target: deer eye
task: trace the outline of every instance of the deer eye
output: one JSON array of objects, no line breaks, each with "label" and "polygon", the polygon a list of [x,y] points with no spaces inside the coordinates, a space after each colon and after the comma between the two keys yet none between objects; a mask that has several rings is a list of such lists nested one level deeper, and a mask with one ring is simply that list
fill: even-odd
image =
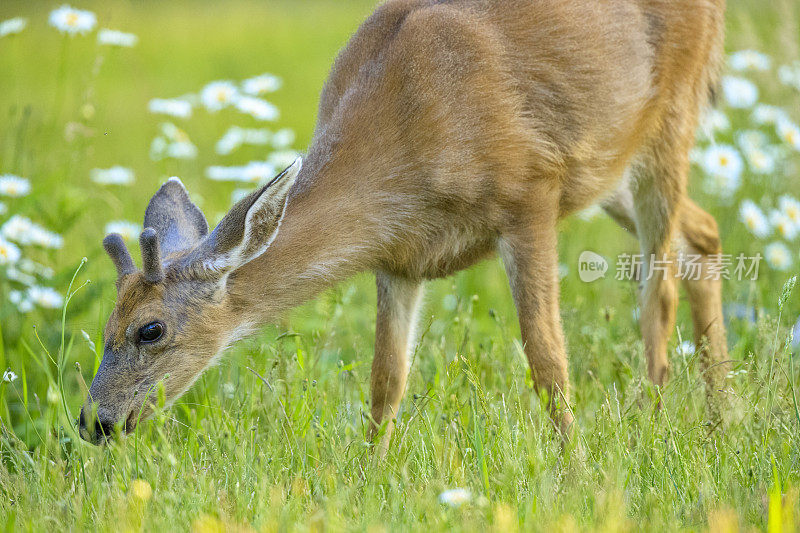
[{"label": "deer eye", "polygon": [[138,334],[139,341],[143,343],[152,343],[158,340],[162,337],[164,330],[164,324],[158,321],[155,321],[140,328]]}]

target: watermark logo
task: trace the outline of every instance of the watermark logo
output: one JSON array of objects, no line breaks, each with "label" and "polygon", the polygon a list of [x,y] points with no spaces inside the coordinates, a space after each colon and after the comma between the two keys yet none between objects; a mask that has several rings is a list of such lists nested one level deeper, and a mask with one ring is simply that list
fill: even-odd
[{"label": "watermark logo", "polygon": [[581,281],[589,283],[604,277],[609,267],[607,260],[602,256],[592,251],[582,251],[579,257],[578,264],[578,271]]},{"label": "watermark logo", "polygon": [[[750,256],[741,253],[735,256],[730,254],[712,254],[707,256],[681,253],[675,256],[661,255],[663,256],[624,253],[617,256],[614,266],[614,279],[620,281],[645,281],[655,278],[662,279],[673,278],[690,281],[709,280],[757,280],[762,256],[758,254]],[[604,278],[609,268],[609,263],[604,257],[592,251],[585,250],[580,254],[578,262],[578,272],[580,280],[588,283]]]}]

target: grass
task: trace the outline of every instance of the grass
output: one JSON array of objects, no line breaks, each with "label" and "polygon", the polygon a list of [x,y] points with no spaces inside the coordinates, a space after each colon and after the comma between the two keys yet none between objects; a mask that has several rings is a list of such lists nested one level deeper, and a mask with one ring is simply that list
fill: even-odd
[{"label": "grass", "polygon": [[[635,242],[606,219],[564,221],[560,260],[570,268],[562,283],[564,325],[569,347],[576,439],[563,450],[532,390],[509,292],[499,260],[488,261],[455,277],[430,283],[409,385],[386,461],[375,465],[365,441],[375,306],[373,281],[367,273],[332,289],[249,340],[240,343],[182,399],[128,436],[100,449],[79,441],[71,426],[102,354],[102,327],[114,300],[113,269],[99,246],[106,221],[119,218],[140,220],[149,196],[166,177],[179,174],[212,221],[225,212],[232,187],[203,178],[204,167],[221,162],[210,148],[232,121],[230,116],[203,114],[179,123],[201,150],[197,160],[154,162],[146,154],[162,120],[145,112],[150,98],[180,96],[216,79],[241,79],[267,71],[282,75],[286,85],[272,99],[283,112],[279,125],[296,129],[300,148],[310,141],[319,90],[337,50],[374,6],[368,1],[177,3],[82,2],[80,6],[97,11],[100,26],[132,31],[141,38],[134,50],[98,49],[92,37],[64,39],[45,23],[52,4],[7,0],[0,4],[0,20],[23,14],[32,20],[22,35],[0,41],[0,75],[0,170],[30,177],[34,193],[8,206],[63,233],[67,246],[55,252],[30,252],[57,270],[52,284],[70,296],[65,312],[18,313],[4,295],[13,285],[0,276],[0,367],[14,369],[20,379],[0,385],[0,522],[7,530],[370,530],[720,530],[732,525],[774,531],[798,527],[798,361],[786,339],[800,309],[796,292],[780,298],[790,273],[765,269],[757,282],[728,282],[725,300],[751,311],[729,317],[730,356],[736,361],[727,426],[710,426],[696,358],[671,351],[672,379],[662,391],[649,385],[634,311],[635,286],[608,279],[585,285],[574,268],[581,250],[594,249],[607,257],[635,250]],[[728,48],[758,47],[784,63],[800,57],[800,10],[788,1],[768,5],[744,0],[730,2]],[[691,194],[720,220],[726,251],[752,253],[763,249],[737,222],[736,205],[703,192],[694,178]],[[89,169],[117,164],[133,167],[138,180],[133,188],[101,188],[88,181]],[[759,199],[777,191],[797,192],[797,157],[778,182],[748,179],[739,196]],[[797,118],[799,97],[766,75],[758,80],[763,100],[782,105]],[[458,507],[440,504],[439,493],[455,486],[470,489],[471,501]],[[672,348],[692,334],[686,310],[682,304]],[[258,148],[248,148],[223,164],[259,158]]]}]

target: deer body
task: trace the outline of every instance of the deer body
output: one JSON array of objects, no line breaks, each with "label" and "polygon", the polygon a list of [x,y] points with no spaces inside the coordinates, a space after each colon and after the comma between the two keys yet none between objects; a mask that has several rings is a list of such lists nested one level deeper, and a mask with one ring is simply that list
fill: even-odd
[{"label": "deer body", "polygon": [[[559,219],[599,200],[614,219],[638,236],[646,257],[698,252],[709,269],[720,249],[715,221],[686,197],[688,159],[698,115],[714,83],[722,42],[724,0],[535,0],[389,0],[366,21],[338,57],[321,97],[317,128],[306,158],[236,206],[210,235],[179,183],[165,184],[148,207],[156,244],[143,237],[143,256],[162,258],[145,263],[144,273],[133,272],[112,242],[106,244],[120,271],[118,304],[106,330],[107,353],[118,351],[125,335],[146,321],[140,307],[178,308],[188,299],[201,307],[182,323],[167,327],[170,343],[139,345],[138,352],[193,351],[191,368],[173,369],[166,388],[171,399],[184,391],[221,350],[241,333],[314,296],[317,292],[362,270],[377,272],[378,311],[372,381],[373,431],[388,419],[381,450],[385,450],[406,381],[416,313],[424,280],[450,275],[498,251],[505,264],[519,316],[524,346],[537,387],[549,394],[552,415],[564,431],[569,427],[567,362],[559,316],[556,238]],[[676,300],[675,280],[651,278],[642,288],[642,327],[650,377],[660,385],[667,376],[666,344],[673,326]],[[697,341],[703,345],[710,391],[719,387],[726,350],[718,281],[687,281]],[[104,383],[114,381],[112,363],[93,382],[91,397],[103,410]],[[157,361],[135,374],[137,384],[160,379],[169,365]],[[125,405],[107,418],[123,419],[137,402],[125,395]]]}]

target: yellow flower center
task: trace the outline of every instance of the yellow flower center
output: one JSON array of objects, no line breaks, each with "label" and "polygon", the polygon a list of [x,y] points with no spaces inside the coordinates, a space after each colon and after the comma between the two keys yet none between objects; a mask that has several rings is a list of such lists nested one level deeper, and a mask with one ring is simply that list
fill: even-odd
[{"label": "yellow flower center", "polygon": [[719,160],[719,164],[724,167],[728,165],[729,161],[727,157],[725,156],[720,156]]},{"label": "yellow flower center", "polygon": [[225,91],[220,89],[217,93],[217,101],[221,103],[226,101],[227,99],[227,95]]},{"label": "yellow flower center", "polygon": [[66,17],[66,24],[69,26],[74,26],[77,24],[78,20],[78,15],[75,13],[68,13]]},{"label": "yellow flower center", "polygon": [[9,254],[6,248],[4,247],[0,247],[0,256],[7,258],[9,257]]}]

